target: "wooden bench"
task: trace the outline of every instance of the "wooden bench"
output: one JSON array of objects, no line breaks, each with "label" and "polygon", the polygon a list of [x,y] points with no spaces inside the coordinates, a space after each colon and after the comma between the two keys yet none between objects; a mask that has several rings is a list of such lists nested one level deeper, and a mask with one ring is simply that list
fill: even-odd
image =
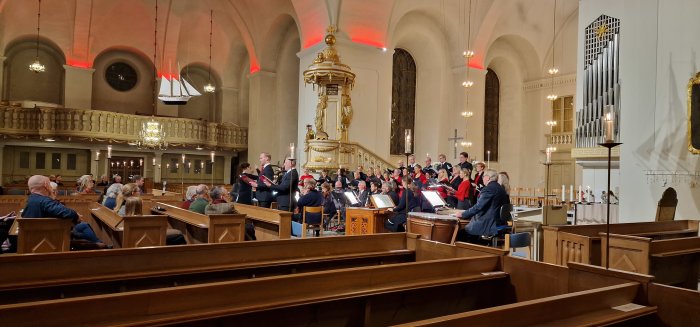
[{"label": "wooden bench", "polygon": [[194,212],[164,203],[156,202],[154,207],[151,208],[151,212],[155,214],[163,214],[168,216],[170,225],[174,228],[182,231],[186,238],[188,244],[201,243],[216,243],[239,242],[244,241],[245,235],[245,214],[227,214],[205,215]]},{"label": "wooden bench", "polygon": [[[222,280],[229,280],[307,272],[312,271],[460,257],[482,256],[491,253],[503,254],[490,248],[463,244],[454,246],[421,240],[401,234],[386,234],[386,235],[333,238],[323,238],[311,240],[288,240],[240,243],[212,244],[207,245],[141,249],[127,249],[106,251],[64,253],[57,255],[38,257],[0,257],[0,264],[8,268],[0,278],[0,304],[24,302],[31,300],[44,300],[95,294],[108,294],[115,290],[124,291],[165,287],[175,285],[189,285]],[[62,266],[62,274],[58,276],[47,267]]]},{"label": "wooden bench", "polygon": [[[614,234],[610,233],[610,268],[646,274],[655,275],[655,282],[697,290],[698,284],[700,261],[700,237],[692,237],[656,240],[646,237]],[[602,242],[601,249],[601,256],[604,263],[606,259],[606,249],[607,241],[606,234],[601,233]]]},{"label": "wooden bench", "polygon": [[163,215],[155,215],[133,216],[122,217],[108,208],[95,202],[91,204],[91,215],[95,221],[91,225],[100,239],[116,248],[128,248],[158,246],[163,246],[166,244],[167,216]]},{"label": "wooden bench", "polygon": [[291,239],[291,221],[292,213],[290,212],[255,206],[235,203],[235,207],[238,212],[244,214],[252,221],[255,226],[255,234],[257,240],[264,240],[287,239]]},{"label": "wooden bench", "polygon": [[[569,262],[577,262],[597,265],[601,265],[600,247],[601,243],[599,233],[606,232],[606,227],[603,223],[598,225],[578,225],[574,226],[568,225],[542,226],[544,247],[543,262],[565,265]],[[698,220],[681,220],[678,221],[610,224],[610,233],[626,235],[638,235],[650,237],[657,239],[698,236]]]},{"label": "wooden bench", "polygon": [[654,283],[648,285],[648,303],[658,307],[657,315],[660,321],[666,326],[700,326],[700,297],[700,292]]},{"label": "wooden bench", "polygon": [[64,252],[69,251],[70,247],[72,223],[70,219],[42,218],[21,218],[17,217],[11,227],[10,235],[17,235],[17,252],[21,254],[28,253],[41,253]]},{"label": "wooden bench", "polygon": [[[151,325],[184,324],[260,326],[291,325],[348,325],[383,326],[469,312],[486,309],[495,317],[502,313],[496,320],[480,321],[479,325],[509,325],[501,322],[519,322],[510,313],[525,307],[536,312],[562,310],[585,322],[616,322],[625,319],[638,322],[654,314],[656,308],[645,308],[621,314],[607,309],[616,305],[637,303],[643,299],[644,284],[636,280],[649,277],[629,276],[623,273],[560,267],[515,258],[488,256],[459,258],[343,269],[184,286],[55,300],[0,305],[0,314],[7,325],[30,321],[39,325],[72,325],[86,322],[92,325]],[[538,316],[536,322],[566,325],[564,313]],[[541,285],[548,285],[542,289],[534,289]]]}]

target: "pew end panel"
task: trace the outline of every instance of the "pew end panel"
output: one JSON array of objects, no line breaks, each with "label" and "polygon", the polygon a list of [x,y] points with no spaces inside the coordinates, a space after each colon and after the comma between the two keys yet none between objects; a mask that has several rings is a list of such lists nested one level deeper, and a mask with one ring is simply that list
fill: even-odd
[{"label": "pew end panel", "polygon": [[700,296],[700,292],[656,283],[650,283],[648,290],[648,299],[650,305],[658,306],[657,316],[661,326],[700,326]]},{"label": "pew end panel", "polygon": [[18,225],[18,236],[17,245],[18,253],[39,253],[66,252],[70,250],[70,246],[72,222],[66,219],[46,218],[17,218],[16,221]]},{"label": "pew end panel", "polygon": [[558,239],[558,253],[557,264],[566,266],[569,262],[573,262],[591,264],[600,264],[600,259],[598,255],[593,255],[595,249],[599,247],[599,242],[597,242],[597,237],[595,240],[588,236],[581,235],[563,232],[559,232]]},{"label": "pew end panel", "polygon": [[246,214],[214,214],[212,215],[208,215],[209,219],[209,224],[208,243],[218,243],[241,242],[245,241],[245,228]]},{"label": "pew end panel", "polygon": [[122,245],[125,248],[133,248],[159,246],[165,246],[166,244],[167,216],[161,215],[145,215],[143,216],[127,216],[123,218],[123,223],[124,227]]},{"label": "pew end panel", "polygon": [[[650,269],[649,258],[652,240],[650,238],[627,235],[611,234],[609,238],[610,246],[610,258],[609,263],[611,269],[621,270],[644,274],[650,274]],[[600,252],[603,265],[607,260],[607,255],[606,251],[608,239],[605,233],[600,233],[601,241],[601,247]]]},{"label": "pew end panel", "polygon": [[290,212],[267,208],[263,208],[250,205],[235,203],[235,209],[240,213],[245,214],[250,221],[252,221],[255,226],[255,234],[257,240],[266,240],[287,239],[291,239],[291,223],[292,213]]}]

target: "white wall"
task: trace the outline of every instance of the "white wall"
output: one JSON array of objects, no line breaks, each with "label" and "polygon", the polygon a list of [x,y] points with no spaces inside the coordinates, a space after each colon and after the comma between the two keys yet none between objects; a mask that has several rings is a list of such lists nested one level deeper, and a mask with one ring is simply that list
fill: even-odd
[{"label": "white wall", "polygon": [[[700,170],[700,163],[697,157],[687,151],[687,106],[687,85],[689,78],[697,72],[699,62],[695,55],[700,49],[700,40],[694,34],[700,27],[700,23],[695,16],[700,10],[700,3],[692,0],[678,1],[654,1],[626,0],[616,1],[589,0],[580,2],[579,31],[579,49],[583,47],[583,32],[586,26],[602,14],[621,19],[620,55],[621,111],[620,141],[624,143],[620,149],[620,222],[653,220],[657,203],[665,187],[647,182],[646,170],[686,170],[694,172]],[[700,190],[683,182],[675,186],[679,197],[676,219],[698,219],[700,215]],[[577,89],[581,93],[583,65],[579,57]],[[582,107],[581,99],[577,99],[577,107]]]}]

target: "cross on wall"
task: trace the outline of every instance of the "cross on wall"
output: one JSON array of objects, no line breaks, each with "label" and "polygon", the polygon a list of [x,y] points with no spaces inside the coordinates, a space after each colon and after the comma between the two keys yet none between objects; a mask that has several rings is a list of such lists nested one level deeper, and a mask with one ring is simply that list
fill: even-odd
[{"label": "cross on wall", "polygon": [[457,153],[458,141],[465,139],[462,137],[458,137],[458,132],[456,128],[454,131],[454,137],[448,138],[448,141],[453,141],[454,143],[454,155],[453,153],[454,159],[457,159]]}]

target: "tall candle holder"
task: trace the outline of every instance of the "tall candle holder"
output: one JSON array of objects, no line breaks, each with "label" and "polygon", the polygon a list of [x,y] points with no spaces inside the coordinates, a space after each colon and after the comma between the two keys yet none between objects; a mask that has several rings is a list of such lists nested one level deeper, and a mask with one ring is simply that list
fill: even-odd
[{"label": "tall candle holder", "polygon": [[[621,145],[622,143],[612,141],[608,141],[601,143],[597,144],[608,149],[607,174],[607,194],[610,194],[611,188],[611,160],[612,148]],[[609,239],[610,233],[610,202],[612,201],[607,201],[606,206],[606,261],[605,265],[606,269],[609,269],[610,253],[610,243]]]}]

